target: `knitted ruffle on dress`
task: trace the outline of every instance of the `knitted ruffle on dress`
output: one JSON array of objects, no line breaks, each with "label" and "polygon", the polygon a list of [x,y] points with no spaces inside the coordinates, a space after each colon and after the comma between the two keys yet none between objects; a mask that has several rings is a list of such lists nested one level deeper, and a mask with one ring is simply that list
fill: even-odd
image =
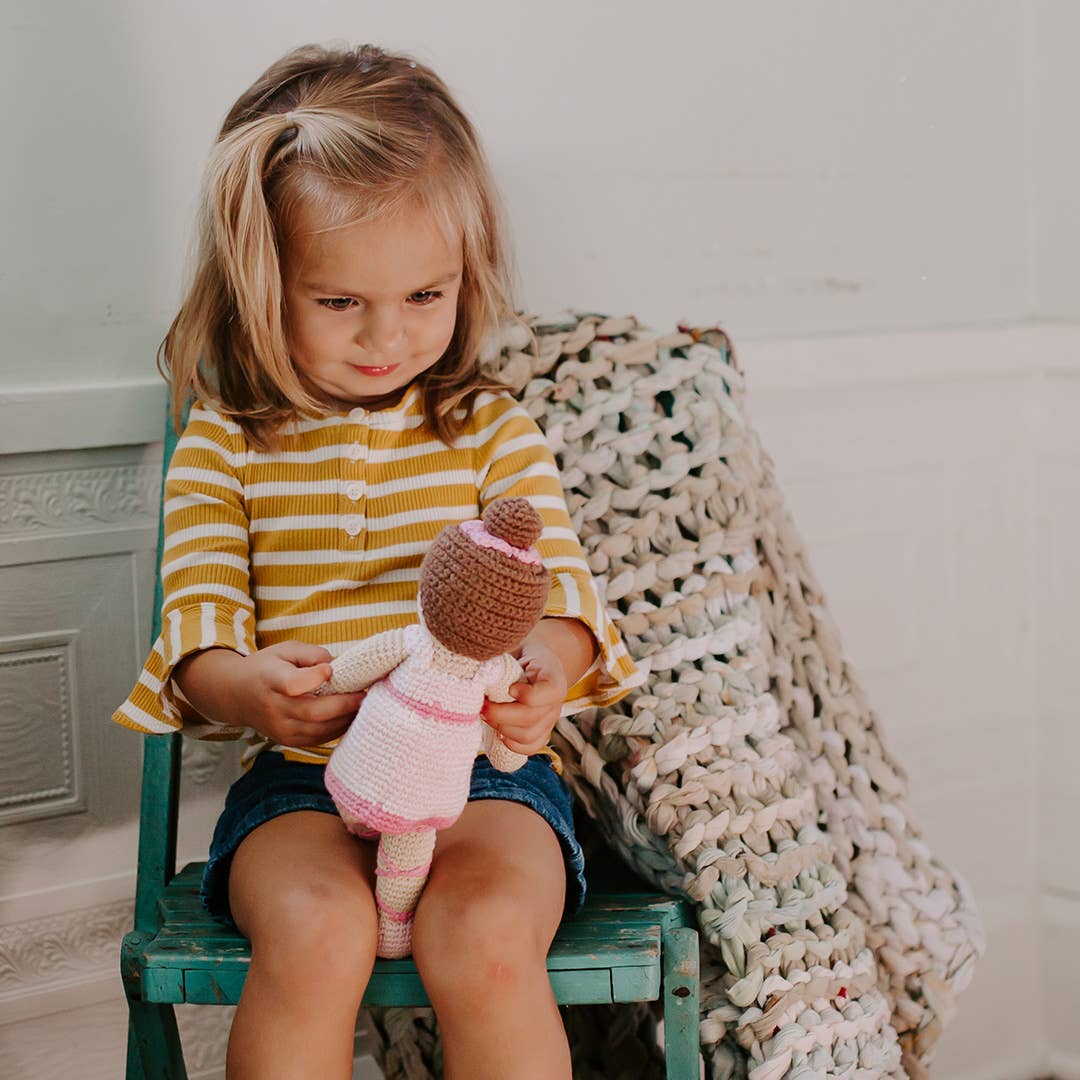
[{"label": "knitted ruffle on dress", "polygon": [[[884,747],[880,727],[848,662],[765,453],[745,416],[743,378],[722,330],[683,330],[657,338],[629,318],[576,315],[532,323],[537,350],[521,328],[509,328],[501,345],[502,371],[546,434],[559,462],[571,516],[593,572],[605,580],[607,605],[637,665],[650,673],[645,685],[614,706],[561,719],[556,738],[569,784],[606,840],[643,878],[695,902],[702,936],[702,1048],[708,1077],[801,1080],[822,1077],[926,1077],[936,1044],[985,944],[978,914],[965,883],[930,854],[908,810],[906,775]],[[421,1077],[439,1055],[421,1019],[377,1014],[387,1076]]]}]

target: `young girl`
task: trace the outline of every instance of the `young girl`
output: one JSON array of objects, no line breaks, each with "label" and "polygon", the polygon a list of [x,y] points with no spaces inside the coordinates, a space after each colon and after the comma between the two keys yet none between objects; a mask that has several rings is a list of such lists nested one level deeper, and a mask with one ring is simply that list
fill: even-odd
[{"label": "young girl", "polygon": [[415,914],[413,955],[439,1019],[449,1077],[569,1077],[569,1051],[544,964],[560,919],[584,900],[583,858],[573,833],[570,796],[547,740],[560,713],[617,700],[641,679],[601,605],[569,520],[554,459],[536,425],[480,363],[481,344],[511,312],[494,186],[474,132],[438,77],[421,64],[366,46],[352,51],[297,49],[269,69],[232,107],[211,155],[195,281],[163,344],[177,422],[187,399],[195,401],[166,480],[163,630],[130,697],[114,718],[137,731],[245,740],[244,775],[232,786],[213,838],[202,891],[210,912],[233,920],[253,945],[250,972],[234,1020],[226,1061],[230,1078],[349,1077],[355,1018],[375,957],[374,845],[348,834],[322,782],[325,763],[363,695],[314,693],[329,678],[331,657],[363,637],[416,622],[417,571],[424,553],[444,525],[476,517],[497,496],[525,496],[545,520],[539,548],[552,581],[545,615],[520,653],[528,681],[516,685],[514,703],[486,705],[485,715],[510,749],[533,756],[518,773],[497,773],[479,756],[466,810],[438,839],[429,879]]}]

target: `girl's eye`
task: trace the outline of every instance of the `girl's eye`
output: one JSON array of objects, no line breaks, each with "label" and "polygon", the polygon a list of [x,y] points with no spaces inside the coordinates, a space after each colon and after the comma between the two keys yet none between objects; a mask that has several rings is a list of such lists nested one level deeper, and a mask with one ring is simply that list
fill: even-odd
[{"label": "girl's eye", "polygon": [[443,296],[442,292],[426,290],[416,292],[409,297],[410,301],[416,306],[426,306]]},{"label": "girl's eye", "polygon": [[339,312],[347,310],[356,303],[351,298],[341,297],[320,299],[319,304],[330,310]]}]

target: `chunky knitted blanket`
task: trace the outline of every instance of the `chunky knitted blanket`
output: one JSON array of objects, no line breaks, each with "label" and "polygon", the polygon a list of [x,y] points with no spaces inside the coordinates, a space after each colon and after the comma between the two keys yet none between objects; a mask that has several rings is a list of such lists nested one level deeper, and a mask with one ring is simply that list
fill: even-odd
[{"label": "chunky knitted blanket", "polygon": [[[967,886],[929,853],[906,807],[906,775],[884,747],[879,726],[847,661],[801,542],[774,481],[772,463],[746,419],[743,376],[722,330],[683,330],[657,338],[629,318],[576,315],[532,322],[536,345],[521,328],[509,329],[501,346],[502,371],[546,434],[559,461],[572,520],[630,652],[650,676],[645,686],[614,706],[561,719],[555,738],[571,788],[606,842],[649,882],[695,902],[702,936],[702,1047],[707,1077],[759,1080],[926,1076],[933,1050],[985,943]],[[372,1020],[387,1077],[426,1077],[438,1071],[440,1053],[430,1012],[377,1011]],[[650,1025],[633,1023],[640,1061],[623,1046],[595,1076],[648,1076]],[[624,1005],[622,1026],[568,1023],[576,1060],[604,1061],[605,1048],[587,1044],[626,1029]]]}]

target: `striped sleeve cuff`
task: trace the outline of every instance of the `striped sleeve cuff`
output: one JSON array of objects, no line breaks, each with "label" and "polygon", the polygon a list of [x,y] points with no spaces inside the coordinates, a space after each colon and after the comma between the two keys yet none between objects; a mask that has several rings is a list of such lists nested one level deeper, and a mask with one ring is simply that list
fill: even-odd
[{"label": "striped sleeve cuff", "polygon": [[552,575],[552,586],[544,614],[548,617],[563,617],[576,618],[589,628],[598,645],[598,654],[591,667],[569,690],[560,715],[567,716],[586,708],[613,704],[645,681],[645,674],[636,667],[614,624],[605,611],[591,575],[581,571],[559,571]]},{"label": "striped sleeve cuff", "polygon": [[130,695],[113,715],[113,720],[123,726],[148,734],[165,734],[180,730],[193,737],[210,739],[239,738],[245,731],[241,728],[232,728],[205,720],[185,723],[181,715],[180,703],[182,698],[172,681],[172,673],[177,664],[188,655],[214,647],[229,648],[245,656],[254,651],[254,614],[248,607],[204,602],[168,611],[165,615],[161,636],[157,639]]}]

